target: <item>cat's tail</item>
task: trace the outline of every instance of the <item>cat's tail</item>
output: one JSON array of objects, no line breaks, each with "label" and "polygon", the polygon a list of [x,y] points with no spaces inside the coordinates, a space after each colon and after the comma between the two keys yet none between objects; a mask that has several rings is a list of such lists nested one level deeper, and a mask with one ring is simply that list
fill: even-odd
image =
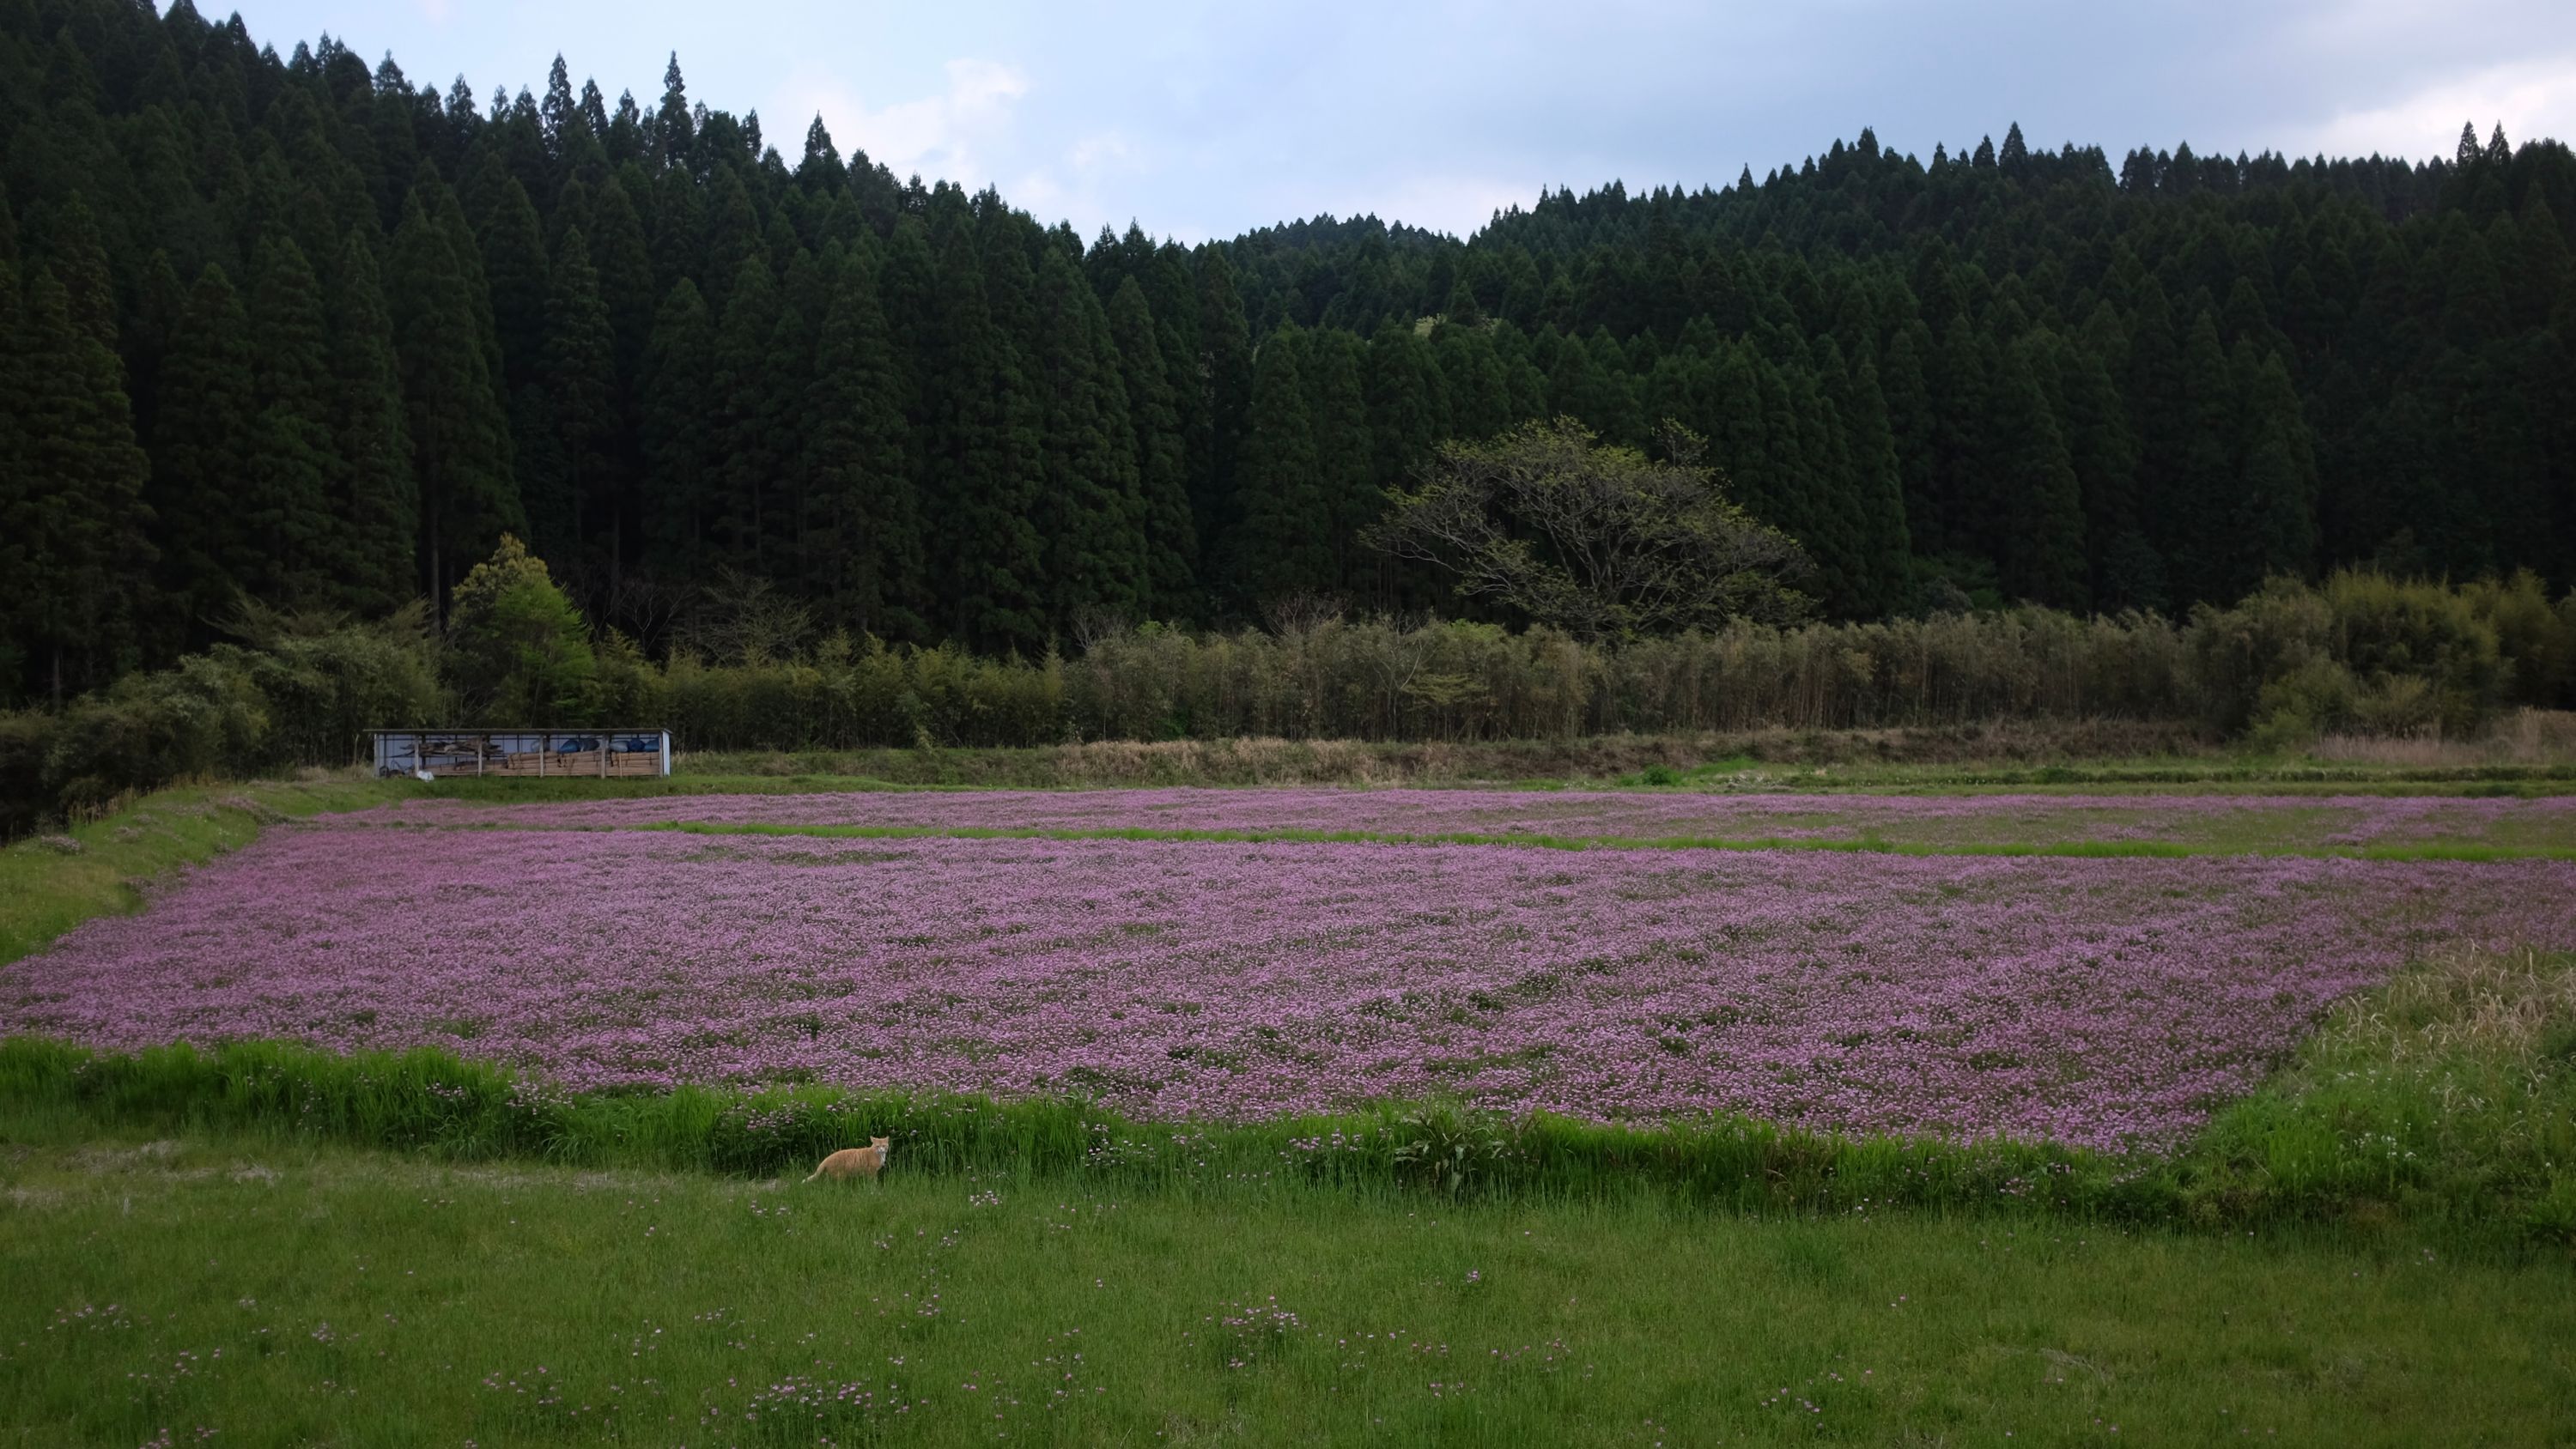
[{"label": "cat's tail", "polygon": [[820,1165],[803,1181],[809,1183],[818,1180],[822,1173],[822,1169]]}]

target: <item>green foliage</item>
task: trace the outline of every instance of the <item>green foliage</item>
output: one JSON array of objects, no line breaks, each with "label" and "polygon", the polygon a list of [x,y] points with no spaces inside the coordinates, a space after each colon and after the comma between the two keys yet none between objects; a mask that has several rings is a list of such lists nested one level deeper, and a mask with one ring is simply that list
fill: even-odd
[{"label": "green foliage", "polygon": [[296,766],[347,763],[363,729],[434,722],[447,714],[429,641],[417,610],[382,622],[355,626],[329,616],[271,619],[251,626],[257,647],[223,644],[184,659],[176,669],[134,674],[56,710],[0,714],[0,835],[13,835],[52,819],[89,812],[122,795],[187,779],[242,778]]},{"label": "green foliage", "polygon": [[[1564,741],[1597,735],[1914,728],[1977,731],[2021,721],[2139,721],[2167,731],[2238,735],[2263,751],[2298,751],[2321,733],[2471,739],[2513,701],[2506,684],[2568,656],[2576,614],[2511,594],[2339,576],[2318,590],[2279,581],[2230,610],[2203,610],[2183,629],[2150,615],[2088,620],[2038,609],[1879,623],[1749,624],[1603,646],[1552,629],[1346,619],[1328,612],[1284,620],[1280,632],[1189,633],[1152,624],[1100,630],[1078,658],[986,656],[817,629],[808,609],[762,579],[736,575],[695,606],[682,646],[658,663],[613,630],[595,640],[544,565],[512,540],[459,585],[443,652],[413,612],[370,626],[249,609],[231,624],[242,639],[60,711],[7,717],[17,765],[0,764],[14,820],[53,814],[68,781],[96,774],[77,799],[153,784],[198,768],[238,774],[282,763],[344,762],[363,728],[453,722],[434,681],[452,678],[467,714],[501,723],[574,722],[594,715],[668,724],[690,751],[1035,747],[1077,740]],[[165,715],[160,700],[201,697],[207,668],[267,691],[258,740],[139,751],[111,769],[42,764],[98,710]],[[329,677],[284,688],[310,668]],[[156,723],[140,735],[194,732]],[[2497,644],[2512,619],[2512,656]]]},{"label": "green foliage", "polygon": [[505,533],[494,555],[470,571],[453,592],[449,627],[452,646],[449,662],[461,695],[473,710],[491,721],[540,726],[585,722],[591,711],[591,693],[598,671],[585,622],[577,608],[553,582],[543,561],[530,555],[516,538]]},{"label": "green foliage", "polygon": [[1813,567],[1794,541],[1748,516],[1727,494],[1717,473],[1698,464],[1699,439],[1676,431],[1661,462],[1632,449],[1603,445],[1571,418],[1526,426],[1482,443],[1445,445],[1420,486],[1394,493],[1385,522],[1366,537],[1374,547],[1451,572],[1463,596],[1495,598],[1521,614],[1589,640],[1620,641],[1747,620],[1764,625],[1793,621],[1807,613],[1808,599],[1794,587]]}]

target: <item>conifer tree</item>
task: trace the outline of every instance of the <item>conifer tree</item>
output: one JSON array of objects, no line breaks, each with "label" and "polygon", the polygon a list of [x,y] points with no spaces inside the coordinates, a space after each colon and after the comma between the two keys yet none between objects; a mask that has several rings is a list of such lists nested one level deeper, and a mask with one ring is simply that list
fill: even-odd
[{"label": "conifer tree", "polygon": [[1332,558],[1332,589],[1345,593],[1357,590],[1375,570],[1374,551],[1361,548],[1358,535],[1384,512],[1385,497],[1376,480],[1372,430],[1362,378],[1367,349],[1357,336],[1339,328],[1308,333],[1300,367],[1315,461],[1314,488],[1318,497],[1315,523]]},{"label": "conifer tree", "polygon": [[1144,529],[1144,508],[1125,393],[1097,297],[1064,250],[1044,248],[1035,280],[1036,333],[1028,353],[1030,381],[1041,403],[1040,426],[1048,445],[1037,500],[1039,529],[1045,540],[1046,613],[1051,632],[1059,636],[1072,632],[1091,610],[1133,619],[1150,602],[1151,586]]},{"label": "conifer tree", "polygon": [[1250,423],[1241,460],[1238,492],[1241,520],[1230,541],[1243,606],[1255,609],[1296,595],[1328,592],[1337,581],[1327,529],[1330,515],[1319,489],[1315,443],[1299,365],[1305,334],[1290,323],[1266,339],[1256,357]]},{"label": "conifer tree", "polygon": [[771,426],[769,410],[773,373],[786,371],[773,365],[772,344],[779,324],[781,302],[766,260],[755,255],[741,258],[717,327],[709,395],[697,405],[711,411],[709,430],[721,467],[722,485],[714,515],[719,556],[728,566],[758,577],[768,577],[770,562],[764,555],[766,513],[774,504],[788,450]]},{"label": "conifer tree", "polygon": [[1044,541],[1034,521],[1041,441],[1035,430],[1027,381],[1019,370],[1017,351],[987,310],[986,272],[969,223],[952,222],[938,249],[935,316],[928,331],[938,338],[923,369],[920,393],[932,406],[925,493],[926,512],[942,543],[930,552],[932,589],[947,617],[934,621],[944,632],[984,649],[1038,649],[1045,641]]},{"label": "conifer tree", "polygon": [[503,365],[499,382],[506,397],[538,384],[543,364],[548,313],[549,280],[542,228],[528,193],[489,151],[481,158],[465,193],[468,219],[472,222]]},{"label": "conifer tree", "polygon": [[1458,326],[1440,327],[1433,344],[1448,401],[1448,419],[1453,436],[1470,441],[1496,437],[1514,422],[1510,383],[1487,335],[1480,330]]},{"label": "conifer tree", "polygon": [[686,166],[691,158],[694,127],[681,69],[674,51],[670,56],[665,75],[665,89],[651,123],[649,145],[656,166],[665,170]]},{"label": "conifer tree", "polygon": [[1106,310],[1128,407],[1131,451],[1136,458],[1146,561],[1145,609],[1152,618],[1188,622],[1201,611],[1197,593],[1198,537],[1189,499],[1185,439],[1156,322],[1141,286],[1132,275],[1120,280]]},{"label": "conifer tree", "polygon": [[711,525],[720,494],[722,454],[711,425],[715,342],[715,324],[693,281],[683,278],[661,303],[644,363],[642,444],[646,471],[642,498],[647,556],[655,571],[676,581],[709,577],[714,553]]},{"label": "conifer tree", "polygon": [[[2091,601],[2103,611],[2127,608],[2160,609],[2165,606],[2161,565],[2141,526],[2138,495],[2138,447],[2113,379],[2099,352],[2092,347],[2060,346],[2055,354],[2057,408],[2071,466],[2075,469],[2083,503]],[[2106,317],[2103,326],[2117,325]]]},{"label": "conifer tree", "polygon": [[[596,231],[586,234],[587,250],[599,275],[599,289],[615,336],[618,374],[624,387],[633,389],[650,336],[659,298],[652,255],[644,236],[633,193],[621,174],[598,189],[591,210]],[[640,181],[641,172],[628,168]]]},{"label": "conifer tree", "polygon": [[1381,491],[1407,484],[1413,471],[1430,458],[1437,444],[1449,435],[1442,375],[1429,348],[1409,323],[1391,320],[1381,325],[1370,341],[1366,390],[1372,430],[1373,481]]},{"label": "conifer tree", "polygon": [[1990,419],[1999,444],[1994,453],[1995,471],[1984,493],[1982,527],[1997,560],[2000,580],[2009,595],[2079,612],[2088,606],[2081,488],[2030,355],[2038,341],[2001,349],[1991,375]]},{"label": "conifer tree", "polygon": [[420,522],[418,492],[413,479],[400,370],[374,252],[358,229],[352,228],[335,271],[329,309],[332,329],[331,418],[338,472],[331,502],[340,528],[335,603],[366,617],[380,616],[419,594],[415,561]]},{"label": "conifer tree", "polygon": [[118,336],[115,288],[97,217],[82,194],[72,194],[55,213],[47,230],[44,264],[65,288],[73,323],[113,352]]},{"label": "conifer tree", "polygon": [[199,275],[175,323],[161,374],[149,493],[155,519],[163,589],[171,601],[163,648],[174,649],[203,642],[212,621],[229,612],[239,592],[254,586],[264,566],[255,540],[244,526],[257,490],[255,361],[250,323],[238,295],[220,268],[210,262]]},{"label": "conifer tree", "polygon": [[288,606],[324,604],[341,565],[329,501],[331,479],[342,470],[331,425],[329,340],[319,284],[296,242],[278,235],[262,239],[255,254],[249,310],[257,417],[253,427],[253,492],[239,501],[261,564],[241,582],[257,599]]},{"label": "conifer tree", "polygon": [[405,423],[421,505],[421,562],[425,592],[435,601],[471,561],[487,556],[503,534],[525,529],[524,507],[517,488],[511,432],[487,362],[484,336],[463,255],[451,239],[451,228],[434,223],[414,189],[392,241],[388,280],[406,405]]},{"label": "conifer tree", "polygon": [[801,556],[796,576],[810,581],[828,619],[880,637],[904,639],[920,637],[923,560],[920,513],[904,445],[905,388],[877,292],[877,279],[864,256],[852,256],[837,267],[805,404],[813,424],[805,439],[804,468],[810,481],[797,535]]},{"label": "conifer tree", "polygon": [[8,536],[19,635],[57,700],[69,689],[105,681],[137,642],[137,610],[143,605],[153,551],[145,535],[148,459],[135,441],[117,355],[74,315],[70,292],[42,267],[27,292],[23,362],[25,391],[13,410],[26,429],[0,505],[0,533]]},{"label": "conifer tree", "polygon": [[551,265],[542,377],[555,454],[559,461],[561,493],[541,515],[534,499],[529,500],[530,519],[542,552],[561,559],[593,547],[612,562],[622,556],[624,475],[619,443],[624,421],[618,409],[614,333],[581,230],[566,231]]},{"label": "conifer tree", "polygon": [[1221,248],[1202,249],[1196,261],[1197,375],[1202,380],[1203,402],[1192,411],[1187,439],[1193,506],[1202,543],[1229,532],[1238,513],[1235,500],[1238,451],[1243,445],[1253,385],[1253,357],[1249,327],[1232,265]]},{"label": "conifer tree", "polygon": [[1910,551],[1919,556],[1945,552],[1949,545],[1939,523],[1937,425],[1924,371],[1926,339],[1920,322],[1896,330],[1890,339],[1880,379],[1903,488]]},{"label": "conifer tree", "polygon": [[[2242,408],[2241,459],[2231,496],[2216,587],[2232,598],[2251,591],[2272,574],[2305,577],[2312,570],[2316,538],[2314,507],[2316,472],[2311,442],[2287,371],[2276,356],[2257,359],[2250,344],[2241,343],[2230,365],[2231,389]],[[2546,509],[2534,508],[2527,514],[2535,525],[2546,527]]]},{"label": "conifer tree", "polygon": [[1853,546],[1858,556],[1856,613],[1867,618],[1891,612],[1900,606],[1902,587],[1909,572],[1909,531],[1896,446],[1874,360],[1865,350],[1855,364],[1826,380],[1839,385],[1834,401],[1849,442],[1857,528]]},{"label": "conifer tree", "polygon": [[2177,431],[2163,443],[2162,493],[2154,513],[2165,529],[2156,542],[2179,598],[2208,600],[2235,597],[2224,591],[2232,545],[2226,537],[2234,512],[2232,495],[2239,471],[2234,453],[2239,409],[2227,360],[2211,314],[2205,309],[2195,318],[2181,351],[2177,392],[2170,400],[2171,413],[2159,423]]}]

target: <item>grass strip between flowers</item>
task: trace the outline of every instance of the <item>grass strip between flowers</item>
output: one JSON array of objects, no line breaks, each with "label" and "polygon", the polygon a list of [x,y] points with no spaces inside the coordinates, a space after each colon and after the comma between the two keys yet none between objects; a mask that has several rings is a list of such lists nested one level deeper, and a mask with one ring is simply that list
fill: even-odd
[{"label": "grass strip between flowers", "polygon": [[2233,846],[2146,841],[1998,842],[1899,842],[1873,838],[1564,836],[1521,832],[1398,832],[1290,828],[1020,827],[666,821],[614,826],[518,824],[426,828],[624,829],[710,835],[885,839],[926,838],[1155,841],[1222,843],[1367,843],[1432,846],[1502,846],[1567,851],[1781,851],[1933,857],[1952,856],[2115,858],[2178,858],[2262,856],[2400,861],[2576,860],[2576,848],[2465,845],[2438,843],[2251,849]]}]

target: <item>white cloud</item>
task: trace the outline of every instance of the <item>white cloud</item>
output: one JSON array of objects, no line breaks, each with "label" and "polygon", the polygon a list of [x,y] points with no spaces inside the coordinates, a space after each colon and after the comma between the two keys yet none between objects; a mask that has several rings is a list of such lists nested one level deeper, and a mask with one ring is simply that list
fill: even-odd
[{"label": "white cloud", "polygon": [[801,123],[819,113],[841,151],[862,150],[901,177],[954,180],[971,188],[995,180],[985,156],[990,149],[1008,142],[1015,105],[1029,90],[1025,75],[1014,66],[975,58],[957,58],[946,63],[946,89],[939,94],[871,109],[856,92],[810,65],[797,68],[780,88],[778,112]]},{"label": "white cloud", "polygon": [[2296,137],[2288,148],[2292,154],[2342,156],[2383,155],[2412,158],[2450,155],[2464,120],[2474,124],[2482,140],[2498,122],[2514,144],[2544,136],[2566,137],[2576,133],[2576,56],[2507,62],[2434,83],[2386,106],[2345,110]]}]

